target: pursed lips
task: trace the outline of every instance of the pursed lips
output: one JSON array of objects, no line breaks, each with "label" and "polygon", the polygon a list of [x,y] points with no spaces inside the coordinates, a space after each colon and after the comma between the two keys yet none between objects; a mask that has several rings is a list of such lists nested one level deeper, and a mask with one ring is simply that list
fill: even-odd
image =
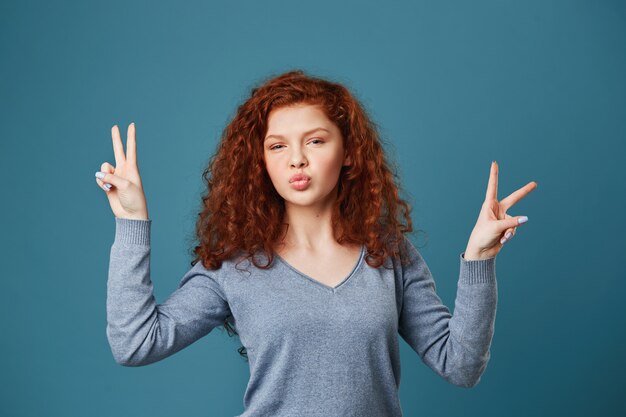
[{"label": "pursed lips", "polygon": [[307,182],[311,178],[303,174],[297,174],[293,176],[292,176],[289,182],[292,183],[298,181],[307,180]]}]

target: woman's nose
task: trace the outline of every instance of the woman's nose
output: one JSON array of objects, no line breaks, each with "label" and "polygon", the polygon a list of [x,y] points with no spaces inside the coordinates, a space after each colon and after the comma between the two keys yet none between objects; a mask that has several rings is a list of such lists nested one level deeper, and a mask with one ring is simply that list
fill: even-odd
[{"label": "woman's nose", "polygon": [[291,164],[298,167],[306,163],[306,158],[305,158],[303,153],[301,152],[295,152],[292,156],[291,160]]}]

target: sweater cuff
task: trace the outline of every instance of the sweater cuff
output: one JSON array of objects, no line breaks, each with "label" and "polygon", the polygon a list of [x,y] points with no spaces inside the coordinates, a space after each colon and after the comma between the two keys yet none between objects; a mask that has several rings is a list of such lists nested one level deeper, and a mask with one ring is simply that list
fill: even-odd
[{"label": "sweater cuff", "polygon": [[495,268],[496,266],[495,257],[479,260],[466,260],[464,257],[465,252],[460,253],[460,282],[466,284],[489,283],[495,282],[496,278],[496,272]]},{"label": "sweater cuff", "polygon": [[122,243],[142,245],[150,245],[151,218],[147,220],[121,218],[115,217],[116,227],[114,243]]}]

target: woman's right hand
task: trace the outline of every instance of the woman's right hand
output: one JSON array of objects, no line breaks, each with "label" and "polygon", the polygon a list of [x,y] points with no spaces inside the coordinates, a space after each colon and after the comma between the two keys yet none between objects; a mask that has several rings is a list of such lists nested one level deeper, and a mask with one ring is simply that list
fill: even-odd
[{"label": "woman's right hand", "polygon": [[101,166],[100,172],[105,175],[101,178],[97,177],[101,174],[96,173],[96,182],[106,193],[112,210],[115,217],[131,219],[148,220],[147,205],[138,168],[136,156],[135,124],[131,123],[128,128],[127,137],[127,155],[124,154],[124,149],[118,126],[114,125],[111,129],[116,166],[114,167],[106,161]]}]

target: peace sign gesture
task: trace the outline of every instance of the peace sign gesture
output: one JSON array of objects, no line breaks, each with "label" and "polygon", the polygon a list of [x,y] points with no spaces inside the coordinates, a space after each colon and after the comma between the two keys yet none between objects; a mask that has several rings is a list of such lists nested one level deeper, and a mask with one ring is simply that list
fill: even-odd
[{"label": "peace sign gesture", "polygon": [[485,198],[477,221],[470,236],[464,256],[465,260],[477,260],[495,257],[504,245],[515,233],[518,225],[525,223],[529,218],[525,216],[510,216],[505,212],[537,187],[537,183],[533,181],[514,192],[504,199],[498,202],[497,197],[498,173],[498,164],[493,160],[491,167],[489,180]]},{"label": "peace sign gesture", "polygon": [[148,220],[147,205],[137,164],[136,151],[135,124],[131,123],[128,128],[127,135],[127,153],[125,154],[118,126],[113,126],[111,130],[116,166],[114,167],[107,162],[103,163],[100,170],[95,174],[97,183],[106,193],[112,210],[115,216],[119,218]]}]

